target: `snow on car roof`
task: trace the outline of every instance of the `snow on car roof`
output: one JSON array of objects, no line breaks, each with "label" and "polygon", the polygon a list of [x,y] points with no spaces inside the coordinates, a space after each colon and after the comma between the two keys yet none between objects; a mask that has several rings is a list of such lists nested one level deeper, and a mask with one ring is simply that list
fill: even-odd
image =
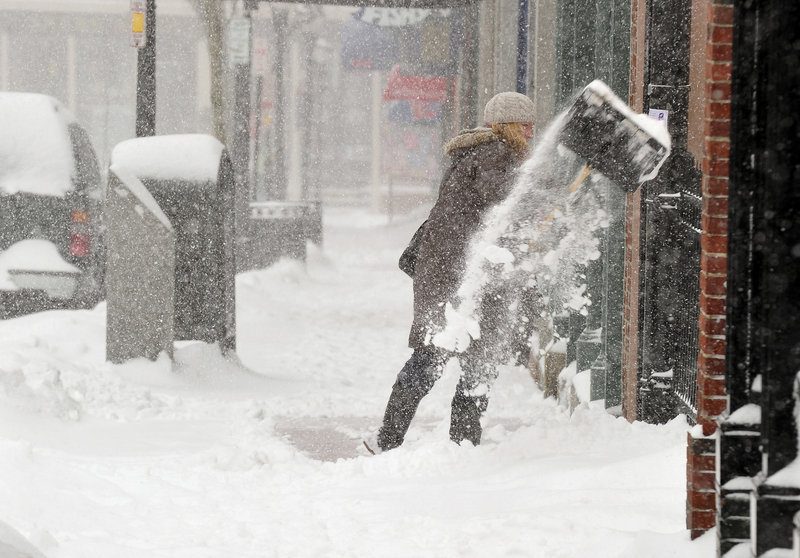
[{"label": "snow on car roof", "polygon": [[124,141],[116,145],[112,152],[111,161],[113,165],[124,167],[133,172],[139,179],[184,180],[195,182],[217,182],[220,158],[224,145],[212,136],[203,134],[175,134],[137,138]]},{"label": "snow on car roof", "polygon": [[34,93],[2,92],[0,96],[0,120],[3,124],[3,132],[0,136],[0,193],[12,194],[20,192],[54,196],[62,196],[73,189],[74,160],[68,125],[76,119],[56,98]]}]

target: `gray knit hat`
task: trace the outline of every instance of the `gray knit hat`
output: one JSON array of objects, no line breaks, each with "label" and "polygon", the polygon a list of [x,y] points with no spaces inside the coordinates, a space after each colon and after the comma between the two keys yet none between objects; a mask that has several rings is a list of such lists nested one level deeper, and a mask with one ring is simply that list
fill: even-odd
[{"label": "gray knit hat", "polygon": [[520,93],[512,92],[504,92],[496,95],[489,100],[485,107],[484,114],[484,121],[488,124],[494,124],[518,122],[534,122],[534,105],[530,98]]}]

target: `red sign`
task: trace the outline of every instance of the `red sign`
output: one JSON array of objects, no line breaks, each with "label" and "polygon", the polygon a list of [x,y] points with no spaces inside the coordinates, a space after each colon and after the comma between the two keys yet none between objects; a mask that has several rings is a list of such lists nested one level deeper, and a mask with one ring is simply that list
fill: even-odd
[{"label": "red sign", "polygon": [[413,75],[400,73],[399,66],[395,66],[389,74],[386,88],[383,94],[383,101],[402,100],[424,102],[443,102],[447,101],[448,85],[448,79],[444,77]]}]

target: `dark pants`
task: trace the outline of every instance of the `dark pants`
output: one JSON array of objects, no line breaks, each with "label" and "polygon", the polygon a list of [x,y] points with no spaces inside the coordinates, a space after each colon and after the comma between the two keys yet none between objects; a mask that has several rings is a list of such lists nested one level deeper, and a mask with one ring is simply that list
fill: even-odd
[{"label": "dark pants", "polygon": [[468,349],[465,353],[457,354],[430,347],[415,350],[398,375],[388,402],[382,426],[378,435],[378,444],[384,451],[401,445],[420,402],[431,390],[443,373],[444,367],[452,357],[458,357],[462,372],[451,405],[451,417],[450,436],[452,440],[458,443],[466,439],[476,445],[480,443],[481,433],[480,419],[488,405],[488,393],[497,375],[496,366],[487,363],[486,356],[477,344],[473,350]]}]

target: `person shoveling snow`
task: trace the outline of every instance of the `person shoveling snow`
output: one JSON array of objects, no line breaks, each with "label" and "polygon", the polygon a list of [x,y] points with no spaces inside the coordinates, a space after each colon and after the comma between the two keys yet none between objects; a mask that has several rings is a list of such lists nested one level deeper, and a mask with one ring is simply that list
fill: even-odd
[{"label": "person shoveling snow", "polygon": [[[373,454],[400,446],[419,405],[451,361],[460,368],[460,377],[451,405],[450,439],[459,444],[466,440],[477,446],[481,438],[481,421],[499,366],[518,359],[532,333],[532,325],[545,309],[536,276],[560,279],[564,276],[553,267],[572,267],[553,260],[556,243],[561,243],[561,253],[570,255],[566,263],[575,264],[597,248],[567,228],[559,239],[550,223],[573,199],[569,199],[593,169],[614,177],[626,191],[653,177],[669,151],[669,138],[658,132],[653,133],[601,82],[592,82],[568,111],[556,118],[529,159],[528,145],[534,122],[534,104],[523,94],[508,92],[497,94],[485,106],[484,119],[489,127],[465,131],[446,143],[445,151],[451,162],[443,177],[437,201],[399,264],[414,280],[414,318],[409,339],[413,353],[396,378],[384,414],[382,427],[364,445]],[[576,153],[588,162],[571,186],[565,174],[575,168]]]}]

